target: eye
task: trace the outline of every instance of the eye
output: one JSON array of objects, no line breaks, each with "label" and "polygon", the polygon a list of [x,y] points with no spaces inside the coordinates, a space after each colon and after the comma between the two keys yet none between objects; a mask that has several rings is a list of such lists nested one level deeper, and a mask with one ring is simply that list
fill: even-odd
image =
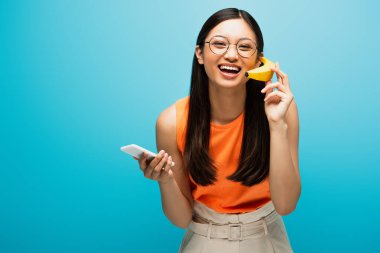
[{"label": "eye", "polygon": [[227,47],[227,43],[223,41],[213,41],[212,44],[213,46],[223,48],[223,47]]},{"label": "eye", "polygon": [[240,46],[239,44],[239,49],[244,51],[248,51],[253,49],[252,45],[246,44],[241,44]]}]

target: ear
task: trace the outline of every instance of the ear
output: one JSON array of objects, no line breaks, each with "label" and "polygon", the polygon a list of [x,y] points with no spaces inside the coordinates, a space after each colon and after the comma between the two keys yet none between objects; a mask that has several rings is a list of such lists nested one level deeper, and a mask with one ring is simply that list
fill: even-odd
[{"label": "ear", "polygon": [[202,65],[203,64],[204,64],[202,51],[200,47],[198,46],[200,45],[197,45],[195,51],[196,56],[198,60],[198,63]]},{"label": "ear", "polygon": [[261,57],[264,57],[264,55],[262,51],[258,57],[257,61],[255,65],[255,68],[261,67],[259,66],[262,64]]}]

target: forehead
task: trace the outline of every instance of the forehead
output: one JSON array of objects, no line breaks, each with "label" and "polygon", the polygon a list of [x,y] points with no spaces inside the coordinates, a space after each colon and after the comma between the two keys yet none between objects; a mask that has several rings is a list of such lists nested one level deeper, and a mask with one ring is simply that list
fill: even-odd
[{"label": "forehead", "polygon": [[210,31],[206,38],[206,40],[210,39],[212,37],[217,35],[221,35],[227,37],[230,41],[238,40],[241,38],[249,38],[255,41],[256,41],[256,37],[253,31],[249,25],[242,19],[229,19],[231,20],[227,20],[220,23]]}]

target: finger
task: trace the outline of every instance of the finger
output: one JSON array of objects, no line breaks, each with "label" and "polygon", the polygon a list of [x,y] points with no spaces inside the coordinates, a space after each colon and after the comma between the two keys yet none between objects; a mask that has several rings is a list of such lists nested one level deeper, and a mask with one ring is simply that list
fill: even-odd
[{"label": "finger", "polygon": [[168,164],[168,159],[169,155],[166,153],[163,158],[157,166],[156,166],[152,172],[152,178],[153,180],[157,180],[161,177],[164,172],[165,168]]},{"label": "finger", "polygon": [[282,79],[279,72],[279,66],[277,62],[276,62],[274,66],[275,67],[270,67],[271,70],[276,73],[277,81],[280,81],[281,83]]},{"label": "finger", "polygon": [[165,171],[169,171],[174,165],[172,167],[173,160],[171,156],[169,156],[168,159],[167,163],[164,169]]},{"label": "finger", "polygon": [[[262,89],[266,89],[265,88],[273,83],[272,80],[270,80],[266,82],[264,88]],[[271,90],[270,91],[270,92],[274,90],[273,89]],[[267,92],[267,89],[266,90]],[[264,93],[264,92],[263,91],[263,93]]]},{"label": "finger", "polygon": [[168,154],[166,153],[165,153],[163,158],[161,160],[152,171],[151,177],[153,180],[157,180],[160,175],[161,172],[163,168],[164,168],[168,158]]},{"label": "finger", "polygon": [[144,170],[145,172],[145,170],[147,167],[146,162],[147,158],[147,154],[145,153],[144,152],[139,160],[138,158],[139,166],[143,172]]},{"label": "finger", "polygon": [[264,101],[267,100],[272,99],[270,98],[275,98],[275,97],[283,99],[286,98],[286,94],[284,92],[277,90],[273,92],[268,95],[269,96],[265,98]]},{"label": "finger", "polygon": [[160,176],[159,180],[162,182],[167,182],[170,177],[173,177],[173,172],[170,165],[172,162],[172,157],[170,156],[169,155],[167,163],[163,169]]},{"label": "finger", "polygon": [[162,149],[155,158],[150,162],[149,167],[154,168],[160,161],[165,153],[164,149],[163,151]]},{"label": "finger", "polygon": [[264,101],[265,104],[273,104],[271,103],[275,104],[279,104],[281,102],[281,98],[278,96],[274,96],[272,97],[271,97]]},{"label": "finger", "polygon": [[288,77],[288,75],[282,71],[282,70],[278,68],[278,72],[282,79],[282,82],[285,86],[289,87],[290,85]]},{"label": "finger", "polygon": [[265,82],[265,86],[269,85],[269,84],[273,83],[272,80],[268,80],[270,81]]},{"label": "finger", "polygon": [[163,176],[169,176],[169,171],[170,171],[172,166],[171,165],[172,161],[172,157],[170,156],[169,156],[166,164],[164,168],[162,168],[161,178]]},{"label": "finger", "polygon": [[280,70],[279,63],[278,61],[276,64],[277,73],[276,71],[277,80],[282,83],[283,81],[283,79],[280,73],[279,74]]},{"label": "finger", "polygon": [[286,94],[278,90],[276,91],[275,91],[269,94],[264,100],[265,102],[270,101],[273,99],[271,98],[278,97],[282,99],[285,98]]},{"label": "finger", "polygon": [[147,179],[148,178],[151,176],[152,172],[152,171],[162,158],[164,152],[162,149],[157,156],[152,159],[154,160],[150,161],[150,162],[146,168],[146,170],[144,171],[144,175]]},{"label": "finger", "polygon": [[282,84],[279,82],[275,82],[270,84],[269,84],[261,90],[262,93],[266,92],[269,89],[277,88],[283,91],[284,91],[284,87],[283,84]]},{"label": "finger", "polygon": [[269,85],[273,83],[272,80],[268,80],[270,81],[265,82],[265,84],[264,88]]},{"label": "finger", "polygon": [[162,177],[159,179],[161,183],[167,183],[172,177],[173,179],[173,175],[174,175],[172,170],[170,169],[169,168],[168,172],[163,173],[166,175],[163,177]]},{"label": "finger", "polygon": [[281,77],[282,81],[284,82],[281,82],[285,85],[289,86],[289,84],[288,75],[282,71],[279,67],[279,66],[278,64],[278,68],[275,68],[271,67],[271,70],[275,72],[276,72],[276,76],[279,77]]}]

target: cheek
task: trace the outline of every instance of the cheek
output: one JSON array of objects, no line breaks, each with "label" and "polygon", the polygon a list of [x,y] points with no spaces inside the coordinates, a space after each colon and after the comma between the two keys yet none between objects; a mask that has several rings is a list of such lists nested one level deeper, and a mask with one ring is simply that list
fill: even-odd
[{"label": "cheek", "polygon": [[243,60],[243,61],[248,70],[256,68],[260,66],[259,60],[257,56],[257,53],[256,53],[251,57],[253,58],[248,58]]},{"label": "cheek", "polygon": [[207,75],[209,78],[209,79],[213,80],[214,79],[213,76],[214,76],[216,71],[217,71],[213,65],[208,64],[204,64],[205,71]]},{"label": "cheek", "polygon": [[256,61],[247,61],[245,64],[247,69],[249,70],[253,69],[260,66],[259,65]]},{"label": "cheek", "polygon": [[204,67],[206,72],[209,77],[212,75],[217,71],[218,71],[217,62],[218,62],[218,58],[213,55],[209,55],[205,54],[204,59]]}]

